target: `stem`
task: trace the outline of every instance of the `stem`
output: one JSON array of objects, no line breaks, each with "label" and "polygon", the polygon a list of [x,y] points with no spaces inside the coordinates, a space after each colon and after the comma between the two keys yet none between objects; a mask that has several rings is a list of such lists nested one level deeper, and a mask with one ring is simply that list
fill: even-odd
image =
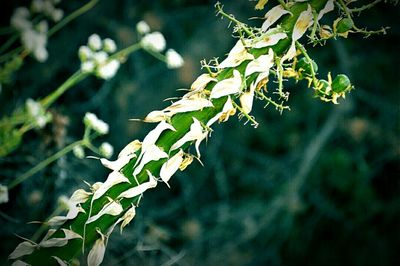
[{"label": "stem", "polygon": [[318,88],[318,84],[315,72],[312,64],[313,60],[311,59],[303,45],[298,41],[296,41],[296,45],[298,48],[302,53],[309,63],[312,77],[312,81],[315,88]]},{"label": "stem", "polygon": [[50,94],[40,101],[41,104],[45,109],[49,107],[55,101],[67,90],[81,81],[89,75],[88,73],[85,73],[80,70],[78,70],[60,86],[54,91]]},{"label": "stem", "polygon": [[47,166],[51,163],[73,150],[73,148],[79,145],[83,145],[84,144],[84,140],[80,140],[75,142],[74,142],[64,148],[41,162],[18,177],[12,182],[7,186],[9,190],[13,188],[27,179],[41,170]]},{"label": "stem", "polygon": [[284,9],[288,10],[289,9],[285,1],[283,0],[278,0],[278,1],[280,4],[281,5],[285,8]]},{"label": "stem", "polygon": [[117,52],[109,57],[109,60],[116,59],[123,60],[120,58],[124,58],[128,55],[142,48],[142,46],[140,42],[131,45]]},{"label": "stem", "polygon": [[95,5],[96,5],[99,0],[92,0],[86,4],[73,12],[67,16],[55,25],[48,31],[47,36],[49,37],[56,33],[58,31],[63,27],[76,18],[89,10]]},{"label": "stem", "polygon": [[380,2],[382,2],[382,0],[375,0],[375,1],[369,4],[361,6],[362,7],[356,8],[352,8],[348,10],[352,13],[355,12],[361,12],[367,9],[370,9],[371,8]]},{"label": "stem", "polygon": [[20,35],[16,34],[14,35],[7,40],[0,48],[0,54],[7,50],[18,38],[18,36]]},{"label": "stem", "polygon": [[252,36],[253,34],[247,27],[247,25],[243,23],[238,20],[232,15],[230,15],[224,12],[222,8],[221,4],[217,3],[216,6],[216,7],[218,10],[218,14],[220,14],[225,17],[232,21],[245,31],[249,36]]}]

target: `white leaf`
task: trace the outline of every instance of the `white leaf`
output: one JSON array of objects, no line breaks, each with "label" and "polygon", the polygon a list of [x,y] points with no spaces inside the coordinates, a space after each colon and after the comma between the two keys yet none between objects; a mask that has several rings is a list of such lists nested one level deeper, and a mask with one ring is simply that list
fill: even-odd
[{"label": "white leaf", "polygon": [[111,201],[105,205],[104,206],[97,214],[91,217],[87,220],[86,224],[88,224],[97,220],[102,216],[105,215],[117,216],[118,215],[123,211],[123,209],[120,203],[116,202],[111,199],[108,199]]},{"label": "white leaf", "polygon": [[217,66],[219,68],[235,67],[239,65],[244,61],[247,60],[254,59],[254,57],[252,54],[248,53],[246,49],[243,44],[242,40],[238,40],[234,47],[232,49],[229,53],[227,58]]},{"label": "white leaf", "polygon": [[280,18],[284,15],[287,14],[291,14],[288,10],[284,9],[284,7],[283,6],[279,4],[268,11],[264,16],[266,19],[262,25],[261,29],[264,31],[267,31],[272,24],[273,24]]},{"label": "white leaf", "polygon": [[151,173],[147,170],[146,170],[149,177],[149,181],[129,189],[121,193],[118,197],[119,198],[132,198],[142,194],[144,192],[148,189],[156,187],[157,183],[157,181]]},{"label": "white leaf", "polygon": [[274,63],[273,60],[274,54],[272,49],[270,47],[268,54],[266,55],[262,55],[252,61],[247,65],[245,73],[245,77],[257,72],[269,72],[270,68],[272,67]]},{"label": "white leaf", "polygon": [[239,92],[242,84],[242,80],[241,75],[239,71],[235,69],[233,72],[233,77],[231,78],[226,79],[219,82],[214,86],[211,92],[210,98],[212,99],[215,98],[219,98],[228,95],[234,94]]},{"label": "white leaf", "polygon": [[123,183],[125,182],[129,183],[129,180],[121,173],[117,171],[113,171],[113,172],[109,174],[107,179],[95,192],[93,196],[92,200],[95,200],[101,197],[105,193],[112,187],[117,184]]},{"label": "white leaf", "polygon": [[175,155],[167,160],[162,166],[160,172],[160,178],[167,184],[168,188],[169,186],[168,182],[174,173],[178,170],[180,166],[183,161],[183,154],[184,154],[182,150],[179,150]]},{"label": "white leaf", "polygon": [[27,241],[23,241],[25,242],[20,243],[15,249],[9,256],[9,259],[16,259],[23,256],[31,254],[35,249],[37,246],[38,245]]}]

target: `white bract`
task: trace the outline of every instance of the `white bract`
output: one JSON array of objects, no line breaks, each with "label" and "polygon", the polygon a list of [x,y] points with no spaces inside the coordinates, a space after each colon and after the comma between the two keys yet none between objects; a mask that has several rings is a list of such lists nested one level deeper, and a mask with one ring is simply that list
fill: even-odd
[{"label": "white bract", "polygon": [[157,31],[155,32],[154,32],[147,34],[142,38],[141,43],[143,47],[144,48],[153,51],[157,52],[161,52],[165,49],[166,45],[166,42],[164,37],[163,34]]},{"label": "white bract", "polygon": [[249,91],[243,92],[239,99],[240,101],[243,113],[247,114],[251,112],[253,104],[255,88],[256,86],[253,82],[250,86],[250,87]]},{"label": "white bract", "polygon": [[11,259],[16,259],[21,257],[27,255],[31,254],[37,247],[38,245],[34,243],[26,241],[20,243],[15,249],[9,256],[8,258]]},{"label": "white bract", "polygon": [[146,34],[150,32],[150,28],[148,24],[145,21],[141,20],[143,21],[139,21],[136,25],[136,29],[138,32],[139,33],[143,35]]},{"label": "white bract", "polygon": [[334,10],[334,0],[328,0],[326,4],[323,9],[319,12],[317,19],[319,21],[325,14],[330,12]]},{"label": "white bract", "polygon": [[179,68],[183,66],[184,62],[182,56],[173,49],[168,49],[166,53],[166,59],[167,67],[171,69]]},{"label": "white bract", "polygon": [[64,233],[65,236],[61,238],[50,238],[48,239],[44,238],[38,245],[38,246],[43,248],[56,247],[60,247],[65,246],[68,242],[69,240],[74,239],[82,239],[82,236],[70,230],[66,229],[62,228],[64,229],[61,229]]}]

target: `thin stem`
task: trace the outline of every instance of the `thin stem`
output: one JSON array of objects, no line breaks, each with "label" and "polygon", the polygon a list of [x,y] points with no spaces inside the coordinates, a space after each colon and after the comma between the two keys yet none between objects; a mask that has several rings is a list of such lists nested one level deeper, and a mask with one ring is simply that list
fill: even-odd
[{"label": "thin stem", "polygon": [[85,73],[80,70],[78,70],[60,86],[54,91],[50,94],[40,101],[41,104],[45,109],[49,107],[55,101],[67,90],[81,81],[89,75],[88,73]]},{"label": "thin stem", "polygon": [[283,9],[289,10],[289,8],[284,0],[278,0],[278,1],[280,4],[281,5],[285,8]]},{"label": "thin stem", "polygon": [[313,21],[314,21],[312,30],[311,31],[310,38],[313,42],[315,39],[315,37],[318,24],[318,16],[317,12],[313,9],[312,14],[313,12]]},{"label": "thin stem", "polygon": [[2,27],[4,28],[0,28],[0,35],[5,35],[14,33],[15,29],[12,27]]},{"label": "thin stem", "polygon": [[52,36],[54,34],[67,24],[79,16],[91,9],[99,0],[92,0],[86,4],[73,12],[67,16],[51,28],[47,33],[48,37]]},{"label": "thin stem", "polygon": [[262,93],[260,91],[256,90],[257,95],[258,95],[264,100],[265,100],[269,103],[275,106],[276,109],[280,110],[281,114],[283,110],[286,109],[290,110],[290,107],[288,106],[284,106],[281,104],[276,103],[276,102],[269,97],[268,97]]},{"label": "thin stem", "polygon": [[142,48],[142,46],[140,42],[133,44],[117,52],[109,57],[109,60],[116,59],[120,60],[121,62],[121,58],[123,58],[132,53]]},{"label": "thin stem", "polygon": [[74,142],[64,148],[41,162],[18,177],[12,182],[7,186],[9,190],[13,188],[27,179],[41,170],[47,166],[51,163],[73,150],[74,147],[84,144],[85,140],[80,140],[75,142]]},{"label": "thin stem", "polygon": [[16,34],[12,36],[0,47],[0,54],[7,50],[18,38],[19,36],[20,35]]},{"label": "thin stem", "polygon": [[241,22],[235,18],[235,17],[224,12],[220,3],[218,3],[217,2],[216,7],[218,11],[218,14],[220,14],[225,17],[232,21],[245,31],[249,36],[252,36],[253,34],[247,27],[247,25]]},{"label": "thin stem", "polygon": [[253,123],[254,128],[257,128],[259,124],[256,120],[245,112],[243,110],[236,102],[232,101],[233,106],[240,111],[240,113],[244,116],[250,121]]},{"label": "thin stem", "polygon": [[313,84],[315,88],[318,88],[318,84],[314,68],[312,62],[313,64],[313,60],[311,59],[303,45],[298,41],[296,41],[296,45],[297,47],[302,53],[309,63],[311,72],[312,80]]},{"label": "thin stem", "polygon": [[357,8],[352,8],[348,10],[352,13],[355,12],[361,12],[367,9],[370,9],[371,8],[380,2],[382,2],[382,0],[375,0],[375,1],[369,4],[365,5],[362,6]]}]

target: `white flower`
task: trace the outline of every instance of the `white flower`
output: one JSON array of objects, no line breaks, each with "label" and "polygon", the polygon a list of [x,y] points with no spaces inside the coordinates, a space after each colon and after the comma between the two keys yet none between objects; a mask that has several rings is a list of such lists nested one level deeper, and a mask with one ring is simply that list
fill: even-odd
[{"label": "white flower", "polygon": [[93,201],[99,198],[105,194],[109,189],[115,185],[122,183],[129,183],[129,181],[123,174],[118,171],[112,171],[108,176],[106,181],[100,185],[96,191],[94,192],[92,200]]},{"label": "white flower", "polygon": [[216,115],[208,121],[206,125],[209,127],[214,123],[217,121],[220,122],[226,122],[229,118],[231,116],[235,114],[236,112],[236,110],[232,103],[231,97],[229,95],[228,98],[226,102],[223,107],[223,110]]},{"label": "white flower", "polygon": [[164,37],[162,34],[162,33],[155,31],[157,32],[150,33],[144,36],[141,41],[142,46],[146,49],[148,49],[157,52],[161,52],[165,49],[166,45],[166,42]]},{"label": "white flower", "polygon": [[276,44],[282,39],[283,39],[287,38],[287,34],[283,32],[277,32],[277,28],[273,28],[258,38],[253,39],[251,45],[254,48],[261,48],[269,46],[272,46]]},{"label": "white flower", "polygon": [[146,172],[149,178],[149,181],[136,186],[129,189],[121,193],[118,197],[119,198],[132,198],[140,195],[147,190],[151,188],[153,188],[157,186],[157,181],[155,177],[148,171],[150,170],[146,170]]},{"label": "white flower", "polygon": [[94,114],[89,112],[85,114],[84,121],[85,125],[86,125],[94,129],[98,133],[103,135],[108,133],[109,129],[109,128],[108,124],[101,120],[97,118],[98,117]]},{"label": "white flower", "polygon": [[93,58],[97,65],[100,65],[105,63],[108,57],[108,54],[107,53],[103,51],[98,51],[100,52],[97,52],[93,54]]},{"label": "white flower", "polygon": [[218,82],[213,88],[211,92],[210,97],[211,99],[215,98],[219,98],[227,95],[234,94],[239,92],[242,84],[242,80],[241,75],[239,71],[235,69],[233,72],[233,77]]},{"label": "white flower", "polygon": [[103,142],[99,148],[100,153],[104,156],[104,157],[109,158],[113,155],[114,149],[112,145],[107,142]]},{"label": "white flower", "polygon": [[143,35],[148,33],[150,32],[150,28],[148,24],[144,21],[141,21],[136,24],[136,31],[137,29],[138,33],[143,34]]},{"label": "white flower", "polygon": [[7,186],[1,185],[0,183],[0,204],[3,203],[7,203],[9,201],[8,190]]},{"label": "white flower", "polygon": [[100,235],[101,237],[95,241],[95,242],[93,246],[88,255],[87,260],[87,265],[90,266],[97,266],[101,264],[103,260],[105,252],[106,247],[105,244],[105,240],[106,240],[105,236],[101,233],[99,229],[97,229],[97,231]]},{"label": "white flower", "polygon": [[182,149],[180,149],[176,154],[167,160],[162,166],[160,172],[160,178],[167,184],[168,188],[169,186],[168,182],[170,179],[180,167],[183,161],[183,157],[184,153]]},{"label": "white flower", "polygon": [[256,86],[253,82],[250,86],[250,87],[249,91],[242,93],[242,94],[239,99],[240,99],[241,106],[244,113],[247,114],[251,112],[253,104],[254,96],[254,94]]},{"label": "white flower", "polygon": [[82,47],[81,45],[78,51],[78,54],[81,61],[85,61],[89,59],[93,56],[93,53],[91,49],[87,46],[83,45]]},{"label": "white flower", "polygon": [[26,108],[28,113],[34,121],[36,125],[40,128],[42,128],[50,121],[52,117],[50,113],[46,113],[46,112],[39,102],[35,101],[32,99],[27,99],[26,102]]},{"label": "white flower", "polygon": [[274,63],[273,58],[274,60],[274,54],[272,49],[270,47],[269,52],[267,55],[262,55],[250,62],[247,66],[245,72],[245,77],[246,77],[254,73],[261,72],[269,72],[270,68],[272,67]]},{"label": "white flower", "polygon": [[84,150],[82,146],[78,145],[79,146],[75,146],[73,149],[73,153],[77,158],[82,159],[84,158],[85,154]]},{"label": "white flower", "polygon": [[101,49],[102,47],[102,42],[98,34],[93,34],[89,37],[88,41],[88,45],[92,50],[96,51]]},{"label": "white flower", "polygon": [[64,233],[65,236],[62,238],[55,238],[43,239],[38,245],[43,248],[56,247],[60,247],[65,246],[68,242],[69,240],[76,239],[82,239],[82,236],[73,231],[66,229],[61,229]]},{"label": "white flower", "polygon": [[33,53],[35,57],[39,62],[43,62],[47,59],[48,55],[46,48],[47,40],[47,34],[45,33],[41,33],[34,30],[27,30],[23,31],[21,36],[21,40],[25,48],[29,51]]},{"label": "white flower", "polygon": [[275,23],[279,18],[286,14],[292,14],[287,10],[280,4],[271,9],[266,13],[264,17],[266,19],[262,25],[261,29],[264,31],[267,31],[271,25]]},{"label": "white flower", "polygon": [[248,53],[246,49],[243,44],[242,40],[238,40],[234,47],[232,49],[229,53],[227,58],[220,64],[219,64],[218,68],[236,67],[236,66],[240,65],[243,61],[247,60],[254,59],[254,56],[252,54]]},{"label": "white flower", "polygon": [[103,40],[103,44],[104,50],[105,51],[109,53],[114,53],[117,49],[117,47],[114,41],[115,40],[109,39],[111,38],[107,38]]},{"label": "white flower", "polygon": [[166,59],[167,67],[171,69],[180,68],[184,63],[184,61],[180,54],[178,53],[173,49],[168,49],[166,53]]},{"label": "white flower", "polygon": [[54,9],[51,14],[51,19],[52,17],[53,21],[57,22],[61,20],[63,18],[64,14],[63,10],[61,9]]},{"label": "white flower", "polygon": [[203,127],[199,120],[193,117],[193,122],[190,128],[189,132],[188,132],[180,139],[175,143],[171,147],[170,151],[172,151],[181,147],[186,143],[190,141],[196,141],[195,144],[196,151],[197,153],[197,157],[200,157],[199,146],[202,140],[206,138],[208,133],[207,130],[203,130]]},{"label": "white flower", "polygon": [[94,71],[95,67],[95,63],[94,62],[90,60],[91,61],[86,61],[81,63],[81,71],[86,73],[90,73]]},{"label": "white flower", "polygon": [[23,256],[31,254],[34,251],[38,245],[27,241],[25,241],[21,243],[15,248],[15,250],[9,255],[9,259],[16,259]]},{"label": "white flower", "polygon": [[32,28],[32,24],[30,20],[29,19],[30,14],[28,9],[24,7],[20,7],[16,8],[11,18],[10,23],[13,27],[20,31],[24,31]]},{"label": "white flower", "polygon": [[99,66],[98,70],[97,71],[97,75],[101,78],[105,79],[109,79],[115,76],[116,73],[119,68],[120,64],[118,60],[114,59],[115,60],[112,60],[103,65]]}]

